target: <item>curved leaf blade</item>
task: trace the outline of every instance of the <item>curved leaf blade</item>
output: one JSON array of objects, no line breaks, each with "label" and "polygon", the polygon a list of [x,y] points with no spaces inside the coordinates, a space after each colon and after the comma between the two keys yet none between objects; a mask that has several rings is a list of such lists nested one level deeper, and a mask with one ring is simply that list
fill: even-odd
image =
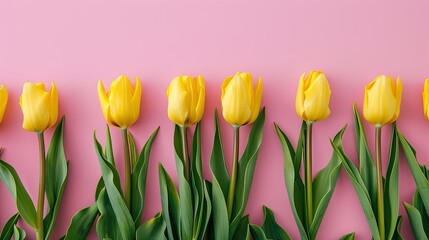
[{"label": "curved leaf blade", "polygon": [[3,228],[0,235],[0,240],[7,240],[11,239],[12,236],[14,232],[14,227],[16,224],[19,218],[19,214],[18,213],[14,215],[6,222],[6,223],[3,227]]},{"label": "curved leaf blade", "polygon": [[272,210],[265,206],[263,206],[264,215],[264,219],[263,223],[262,228],[267,238],[277,240],[291,240],[290,236],[287,233],[280,225],[276,222],[274,214]]},{"label": "curved leaf blade", "polygon": [[98,209],[97,204],[94,204],[89,207],[82,209],[75,214],[73,215],[71,223],[67,230],[67,232],[64,238],[64,240],[86,239],[90,231],[99,212]]},{"label": "curved leaf blade", "polygon": [[136,233],[136,240],[144,240],[148,239],[157,240],[164,240],[165,238],[164,234],[166,227],[166,225],[163,219],[162,214],[161,212],[155,215],[152,219],[150,219],[141,226],[138,229]]}]

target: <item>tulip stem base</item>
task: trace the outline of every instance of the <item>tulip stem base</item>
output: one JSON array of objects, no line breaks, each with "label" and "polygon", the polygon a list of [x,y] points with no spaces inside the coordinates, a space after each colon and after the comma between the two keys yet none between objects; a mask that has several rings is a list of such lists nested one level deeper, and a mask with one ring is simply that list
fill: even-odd
[{"label": "tulip stem base", "polygon": [[40,172],[39,179],[38,204],[37,211],[37,220],[36,239],[39,240],[44,240],[44,228],[43,223],[44,207],[45,179],[45,148],[44,137],[43,132],[38,132],[39,153]]},{"label": "tulip stem base", "polygon": [[187,129],[187,127],[185,126],[180,126],[181,135],[182,145],[183,162],[184,168],[184,172],[185,178],[190,184],[191,180],[190,178],[191,172],[191,167],[189,159],[188,148]]},{"label": "tulip stem base", "polygon": [[227,205],[228,215],[230,221],[232,220],[231,218],[233,207],[235,191],[237,177],[238,165],[239,142],[239,126],[234,126],[234,136],[233,155],[233,159],[231,177],[229,188],[228,199]]},{"label": "tulip stem base", "polygon": [[124,154],[125,172],[125,195],[124,199],[127,207],[130,209],[131,203],[131,163],[129,145],[128,136],[128,132],[127,128],[122,128],[124,129],[121,129],[123,145]]},{"label": "tulip stem base", "polygon": [[378,222],[380,237],[380,239],[383,240],[385,239],[385,226],[384,205],[384,195],[383,197],[384,192],[382,174],[381,150],[381,131],[382,127],[380,126],[376,126],[375,140],[376,148],[376,158],[377,180],[377,190]]},{"label": "tulip stem base", "polygon": [[309,230],[311,226],[313,221],[313,204],[312,173],[312,130],[313,122],[306,122],[306,130],[305,151],[305,184],[306,194],[307,218],[308,228]]}]

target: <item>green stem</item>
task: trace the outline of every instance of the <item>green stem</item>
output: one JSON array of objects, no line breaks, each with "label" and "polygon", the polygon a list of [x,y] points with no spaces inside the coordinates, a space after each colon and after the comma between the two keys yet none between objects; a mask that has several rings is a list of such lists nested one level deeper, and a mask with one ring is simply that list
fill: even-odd
[{"label": "green stem", "polygon": [[378,223],[380,235],[380,239],[383,240],[385,239],[385,222],[384,209],[383,188],[382,170],[381,153],[381,131],[382,127],[380,126],[376,126],[376,157],[377,179],[377,193],[378,219]]},{"label": "green stem", "polygon": [[184,167],[184,171],[185,179],[190,183],[191,166],[190,166],[188,150],[187,130],[187,126],[180,126],[181,135],[182,145],[183,161]]},{"label": "green stem", "polygon": [[313,199],[312,178],[312,126],[313,122],[307,122],[306,125],[307,127],[306,132],[305,153],[305,184],[307,205],[307,217],[309,230],[311,226],[313,221]]},{"label": "green stem", "polygon": [[233,163],[231,177],[229,188],[228,200],[227,204],[228,216],[231,222],[231,218],[233,206],[235,191],[237,175],[238,160],[239,146],[239,126],[233,126],[234,128],[234,135],[233,156]]},{"label": "green stem", "polygon": [[128,135],[128,131],[127,128],[122,128],[124,129],[121,129],[123,145],[124,152],[125,172],[125,201],[126,205],[130,210],[131,200],[131,163],[129,147]]},{"label": "green stem", "polygon": [[39,179],[38,203],[37,212],[37,220],[36,239],[39,240],[43,240],[44,238],[44,228],[43,224],[44,206],[45,181],[45,148],[44,137],[43,132],[38,132],[39,153],[40,172]]}]

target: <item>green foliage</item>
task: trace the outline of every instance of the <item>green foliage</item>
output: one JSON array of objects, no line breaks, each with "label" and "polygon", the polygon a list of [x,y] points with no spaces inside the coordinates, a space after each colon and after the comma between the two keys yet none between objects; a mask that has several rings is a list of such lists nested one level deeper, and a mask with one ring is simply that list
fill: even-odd
[{"label": "green foliage", "polygon": [[[210,165],[212,173],[212,179],[211,196],[213,208],[212,222],[213,228],[209,235],[209,239],[223,240],[228,239],[248,239],[250,235],[249,225],[246,221],[246,217],[242,218],[248,200],[257,158],[261,144],[265,119],[265,109],[262,109],[252,127],[246,147],[239,161],[238,166],[236,189],[234,197],[234,201],[231,218],[228,218],[227,207],[227,203],[230,179],[226,168],[222,140],[218,120],[218,115],[215,111],[215,129],[213,147],[210,161]],[[243,226],[247,223],[246,227]]]},{"label": "green foliage", "polygon": [[10,240],[14,232],[14,228],[19,218],[19,214],[18,213],[14,215],[6,222],[6,223],[3,227],[2,231],[0,233],[0,240]]},{"label": "green foliage", "polygon": [[[306,214],[305,195],[305,187],[300,175],[301,160],[303,159],[304,145],[304,140],[306,132],[307,131],[305,121],[302,125],[296,150],[292,145],[288,137],[280,128],[276,123],[275,128],[280,140],[283,149],[284,157],[284,174],[286,187],[288,194],[290,203],[297,226],[300,233],[301,239],[315,239],[324,215],[335,188],[338,178],[341,165],[341,162],[337,154],[333,153],[330,161],[327,166],[320,171],[313,180],[313,206],[314,218],[312,224],[309,223]],[[345,127],[339,131],[332,141],[335,145],[342,141],[341,140],[345,129]]]},{"label": "green foliage", "polygon": [[[357,111],[356,106],[354,106],[354,118],[356,146],[358,154],[360,168],[358,169],[345,153],[341,141],[330,143],[341,160],[344,167],[355,189],[363,210],[368,222],[374,240],[381,239],[380,233],[377,221],[378,208],[377,203],[377,181],[376,168],[367,143],[365,132]],[[386,177],[383,184],[384,192],[385,220],[386,234],[382,239],[402,239],[400,233],[401,219],[398,215],[399,209],[398,174],[398,161],[399,157],[398,140],[396,125],[393,123],[392,128]]]},{"label": "green foliage", "polygon": [[[54,132],[48,151],[45,162],[45,191],[48,202],[48,209],[47,214],[44,219],[45,235],[45,239],[48,239],[54,226],[67,180],[68,161],[67,161],[64,150],[63,138],[64,126],[64,116],[57,126]],[[37,229],[37,225],[36,221],[37,215],[36,210],[32,201],[22,183],[17,173],[13,167],[0,159],[0,178],[6,186],[17,204],[19,214],[33,229]],[[16,239],[25,239],[25,231],[14,226],[13,233]],[[10,234],[13,224],[8,226],[8,234]]]},{"label": "green foliage", "polygon": [[429,180],[429,173],[426,166],[420,165],[417,160],[415,150],[400,132],[398,132],[398,136],[405,156],[408,162],[409,166],[417,187],[417,189],[414,195],[413,205],[404,202],[404,206],[407,212],[415,238],[424,240],[429,238]]}]

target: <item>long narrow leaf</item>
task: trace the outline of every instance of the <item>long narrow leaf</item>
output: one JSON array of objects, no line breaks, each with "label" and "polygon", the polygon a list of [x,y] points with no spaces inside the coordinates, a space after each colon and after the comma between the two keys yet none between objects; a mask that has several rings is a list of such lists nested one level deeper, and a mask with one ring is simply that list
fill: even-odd
[{"label": "long narrow leaf", "polygon": [[423,224],[422,217],[419,211],[413,206],[405,202],[404,201],[404,206],[406,210],[407,214],[409,218],[412,229],[415,239],[423,240],[427,240],[428,238],[425,232],[425,228]]},{"label": "long narrow leaf", "polygon": [[134,239],[135,232],[135,228],[133,220],[131,215],[122,197],[121,192],[117,189],[120,189],[119,179],[119,175],[115,167],[108,161],[104,159],[103,152],[101,146],[97,140],[94,132],[94,143],[102,174],[103,179],[108,197],[114,213],[117,220],[120,223],[119,228],[121,233],[122,239],[127,240]]},{"label": "long narrow leaf", "polygon": [[26,232],[22,229],[18,227],[15,224],[14,226],[14,240],[24,240],[26,237]]},{"label": "long narrow leaf", "polygon": [[46,182],[45,187],[46,195],[49,207],[48,212],[44,220],[45,239],[49,239],[51,233],[54,227],[62,198],[67,180],[68,174],[68,162],[65,155],[63,139],[64,125],[64,118],[63,116],[55,130],[51,140],[46,159]]},{"label": "long narrow leaf", "polygon": [[225,163],[224,153],[221,135],[218,118],[218,114],[216,109],[214,120],[214,135],[213,146],[210,159],[210,166],[213,176],[215,176],[217,180],[225,198],[224,202],[227,201],[228,192],[229,188],[229,182],[230,180]]},{"label": "long narrow leaf", "polygon": [[66,236],[65,236],[64,240],[86,239],[89,233],[98,214],[98,209],[97,204],[94,204],[89,207],[83,209],[79,211],[75,214],[73,215],[71,223],[67,230]]},{"label": "long narrow leaf", "polygon": [[308,239],[307,232],[304,226],[305,221],[304,188],[302,181],[298,174],[295,170],[294,164],[295,152],[288,138],[284,132],[280,128],[276,123],[275,128],[281,143],[283,149],[284,161],[284,175],[286,188],[289,197],[289,201],[298,229],[300,233],[301,239],[305,240]]},{"label": "long narrow leaf", "polygon": [[165,238],[164,234],[166,227],[166,225],[162,217],[162,213],[158,213],[151,219],[150,219],[141,226],[138,229],[136,235],[136,240],[144,240],[148,239],[155,240],[164,240]]},{"label": "long narrow leaf", "polygon": [[273,213],[272,210],[265,206],[263,207],[264,215],[264,219],[263,223],[262,228],[267,238],[277,240],[291,240],[290,236],[287,233],[276,221]]},{"label": "long narrow leaf", "polygon": [[237,175],[237,179],[235,191],[233,208],[231,218],[232,220],[230,226],[230,234],[234,234],[236,228],[241,220],[243,214],[247,204],[250,192],[253,179],[254,172],[259,151],[262,141],[263,131],[265,120],[265,108],[263,108],[259,114],[251,129],[246,147],[244,151],[238,164]]},{"label": "long narrow leaf", "polygon": [[[310,228],[309,234],[311,239],[315,239],[324,215],[328,206],[330,200],[334,191],[341,167],[341,161],[338,156],[334,151],[331,158],[331,159],[327,166],[318,173],[315,178],[313,183],[314,189],[314,217],[313,222]],[[345,126],[336,135],[333,140],[334,144],[338,144],[341,142],[346,126]]]},{"label": "long narrow leaf", "polygon": [[12,236],[14,232],[14,227],[16,224],[19,218],[19,214],[18,213],[14,215],[6,222],[6,223],[3,227],[3,228],[0,235],[0,240],[7,240],[11,239]]},{"label": "long narrow leaf", "polygon": [[162,216],[166,224],[167,231],[168,235],[168,239],[181,239],[180,222],[180,213],[179,198],[178,194],[170,177],[161,164],[159,164],[159,179],[161,198],[162,208],[162,212],[163,212]]},{"label": "long narrow leaf", "polygon": [[267,236],[266,238],[264,231],[258,226],[254,224],[250,224],[250,229],[251,235],[253,240],[267,240]]},{"label": "long narrow leaf", "polygon": [[37,217],[36,210],[30,197],[23,185],[17,173],[13,167],[4,161],[0,160],[0,178],[6,186],[14,199],[17,205],[18,211],[20,215],[29,225],[35,229],[37,226],[36,219]]},{"label": "long narrow leaf", "polygon": [[159,126],[152,134],[147,141],[141,151],[137,160],[134,165],[131,176],[131,202],[130,211],[132,216],[135,223],[135,228],[138,228],[140,225],[140,221],[144,207],[145,195],[146,185],[148,166],[152,145],[159,130]]},{"label": "long narrow leaf", "polygon": [[226,203],[222,190],[219,183],[213,173],[211,191],[212,189],[212,202],[213,212],[212,216],[213,220],[213,231],[214,235],[213,239],[218,240],[224,240],[229,239],[229,222]]},{"label": "long narrow leaf", "polygon": [[97,207],[100,213],[100,217],[98,219],[96,226],[97,234],[99,239],[123,239],[120,228],[121,222],[119,222],[116,216],[111,203],[108,195],[104,188],[100,193],[97,202]]}]

